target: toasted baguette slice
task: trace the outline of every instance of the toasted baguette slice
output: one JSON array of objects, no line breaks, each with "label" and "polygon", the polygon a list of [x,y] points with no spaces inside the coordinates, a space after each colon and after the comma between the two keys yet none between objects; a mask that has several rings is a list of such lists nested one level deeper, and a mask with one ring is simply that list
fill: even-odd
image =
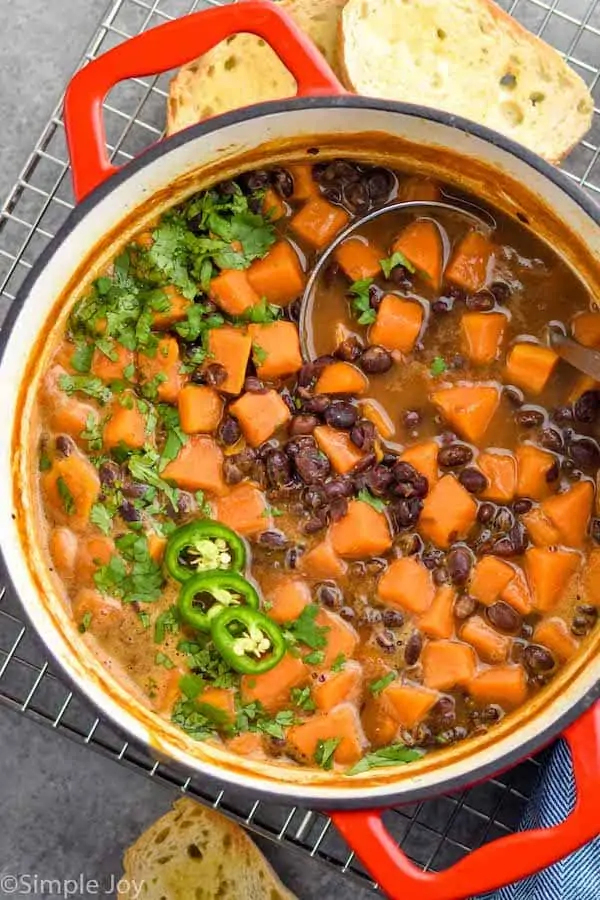
[{"label": "toasted baguette slice", "polygon": [[559,162],[590,128],[593,111],[593,100],[583,80],[570,69],[555,50],[523,28],[517,21],[489,0],[380,0],[375,4],[362,0],[349,0],[342,13],[340,33],[340,57],[346,86],[359,94],[421,104],[458,114],[494,129],[518,141],[552,162]]},{"label": "toasted baguette slice", "polygon": [[[182,68],[170,83],[167,117],[167,133],[171,134],[209,117],[252,104],[292,96],[296,91],[296,81],[274,52],[262,39],[250,34],[238,34],[218,45],[199,59]],[[335,71],[339,72],[337,38],[339,18],[345,0],[283,0],[277,5],[290,15],[297,25],[315,44]]]},{"label": "toasted baguette slice", "polygon": [[222,815],[185,798],[175,801],[173,809],[150,826],[124,854],[124,877],[121,882],[118,895],[121,900],[189,900],[193,898],[228,900],[294,900],[294,895],[285,888],[245,831]]}]

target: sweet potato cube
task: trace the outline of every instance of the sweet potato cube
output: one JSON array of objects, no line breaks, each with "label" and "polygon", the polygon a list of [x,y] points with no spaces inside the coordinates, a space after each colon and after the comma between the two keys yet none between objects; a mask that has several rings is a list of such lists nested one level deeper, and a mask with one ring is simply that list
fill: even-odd
[{"label": "sweet potato cube", "polygon": [[228,408],[230,413],[236,417],[239,422],[246,439],[252,447],[258,446],[268,439],[283,425],[291,418],[291,413],[281,396],[274,389],[263,393],[246,392]]},{"label": "sweet potato cube", "polygon": [[552,492],[552,488],[546,477],[555,464],[555,457],[551,454],[532,445],[524,444],[517,448],[516,454],[518,475],[516,489],[517,496],[540,501],[548,497]]},{"label": "sweet potato cube", "polygon": [[538,507],[531,510],[520,518],[525,526],[531,539],[536,546],[542,547],[555,546],[561,542],[561,537],[559,532],[545,514],[542,509]]},{"label": "sweet potato cube", "polygon": [[391,547],[392,539],[388,523],[384,514],[377,511],[369,504],[359,500],[349,502],[347,515],[330,526],[330,537],[333,548],[338,555],[344,558],[357,559],[366,558],[384,553]]},{"label": "sweet potato cube", "polygon": [[157,395],[158,400],[167,403],[176,403],[179,392],[183,384],[183,378],[181,372],[181,362],[178,342],[172,337],[159,338],[158,345],[153,353],[138,353],[138,366],[141,382],[147,384],[151,382],[156,385]]},{"label": "sweet potato cube", "polygon": [[329,540],[325,540],[315,546],[301,557],[299,565],[300,570],[311,578],[316,580],[341,578],[345,573],[348,565],[338,556]]},{"label": "sweet potato cube", "polygon": [[294,186],[292,196],[293,200],[306,200],[319,194],[319,188],[313,177],[312,165],[308,164],[298,164],[287,168],[292,177]]},{"label": "sweet potato cube", "polygon": [[268,610],[269,617],[280,624],[292,622],[298,618],[306,606],[311,603],[311,593],[307,583],[299,578],[290,579],[286,578],[278,583],[267,595],[267,599],[270,606]]},{"label": "sweet potato cube", "polygon": [[337,249],[334,254],[334,258],[350,281],[354,282],[377,276],[381,269],[380,261],[384,255],[381,249],[360,236],[353,236],[344,241]]},{"label": "sweet potato cube", "polygon": [[581,560],[579,553],[569,550],[562,550],[536,547],[528,549],[525,554],[525,567],[529,584],[531,588],[534,607],[537,611],[542,613],[551,611],[558,603],[571,578],[580,566]]},{"label": "sweet potato cube", "polygon": [[431,400],[438,408],[446,420],[463,438],[472,443],[479,444],[484,436],[497,409],[500,398],[498,388],[494,386],[471,384],[440,389],[432,393]]},{"label": "sweet potato cube", "polygon": [[268,530],[272,524],[272,519],[269,514],[269,508],[263,492],[253,485],[248,483],[242,483],[233,488],[229,493],[216,500],[213,505],[214,518],[228,526],[241,535],[249,536]]},{"label": "sweet potato cube", "polygon": [[500,593],[500,599],[512,606],[519,614],[524,616],[528,615],[532,612],[533,606],[531,594],[527,580],[521,569],[516,569],[515,576],[509,583]]},{"label": "sweet potato cube", "polygon": [[515,498],[517,479],[517,465],[514,457],[511,453],[491,452],[487,451],[480,454],[477,459],[477,466],[487,479],[488,484],[486,488],[479,496],[483,499],[487,499],[502,503],[509,503]]},{"label": "sweet potato cube", "polygon": [[369,339],[374,344],[380,345],[389,350],[396,350],[406,353],[411,353],[422,329],[424,315],[423,308],[418,301],[406,300],[391,294],[386,294],[383,298],[377,312],[377,318],[370,331]]},{"label": "sweet potato cube", "polygon": [[357,661],[347,659],[342,670],[336,672],[332,671],[321,673],[324,680],[320,677],[314,684],[312,690],[312,698],[320,712],[327,712],[344,702],[355,703],[359,700],[362,692],[362,680],[363,676],[362,667]]},{"label": "sweet potato cube", "polygon": [[437,293],[441,289],[443,270],[443,250],[441,236],[438,226],[430,219],[419,219],[409,225],[398,235],[391,248],[392,253],[400,253],[417,269],[417,274],[425,279]]},{"label": "sweet potato cube", "polygon": [[473,648],[467,644],[459,641],[445,640],[436,640],[428,642],[422,652],[421,659],[423,670],[423,678],[425,686],[435,690],[446,691],[456,687],[466,687],[475,675],[476,657]]},{"label": "sweet potato cube", "polygon": [[55,457],[50,468],[41,474],[40,479],[43,492],[53,519],[61,524],[67,524],[75,531],[82,530],[87,526],[92,506],[96,501],[100,492],[100,480],[96,469],[91,462],[77,451],[73,451],[68,457]]},{"label": "sweet potato cube", "polygon": [[356,708],[351,704],[345,703],[326,713],[315,714],[304,723],[292,726],[287,733],[288,752],[301,761],[314,764],[317,751],[321,742],[335,738],[341,739],[333,755],[334,762],[341,765],[352,765],[360,759],[366,744],[365,737]]},{"label": "sweet potato cube", "polygon": [[66,581],[73,576],[78,549],[78,539],[74,532],[64,526],[53,528],[48,537],[48,546],[54,567],[60,578]]},{"label": "sweet potato cube", "polygon": [[579,313],[572,321],[572,330],[574,339],[578,342],[587,347],[596,348],[600,348],[600,313],[596,312]]},{"label": "sweet potato cube", "polygon": [[561,542],[571,547],[581,547],[585,539],[592,510],[594,495],[594,489],[592,483],[588,481],[580,481],[567,490],[544,501],[541,506],[543,512],[560,534]]},{"label": "sweet potato cube", "polygon": [[213,278],[210,285],[209,296],[225,313],[231,316],[239,316],[259,303],[261,298],[250,282],[247,270],[224,269],[217,277]]},{"label": "sweet potato cube", "polygon": [[49,422],[51,427],[56,433],[71,435],[80,445],[85,446],[80,434],[87,429],[88,421],[98,422],[100,417],[97,408],[89,403],[81,401],[74,397],[62,396],[56,403],[51,405],[49,409]]},{"label": "sweet potato cube", "polygon": [[277,665],[267,672],[257,675],[243,675],[240,686],[241,694],[244,704],[259,702],[268,713],[275,713],[282,709],[288,709],[290,705],[290,693],[293,688],[302,688],[309,680],[310,676],[308,668],[300,658],[287,653]]},{"label": "sweet potato cube", "polygon": [[412,729],[421,723],[426,717],[439,698],[438,692],[415,684],[397,682],[393,682],[384,689],[381,694],[392,716],[400,726],[406,729]]},{"label": "sweet potato cube", "polygon": [[450,585],[442,585],[437,590],[429,608],[419,619],[418,624],[421,631],[431,638],[440,639],[447,639],[452,637],[454,633],[454,603],[456,599],[456,592]]},{"label": "sweet potato cube", "polygon": [[357,395],[364,393],[368,386],[368,378],[355,366],[346,362],[335,362],[325,367],[318,379],[315,389],[316,393],[347,394]]},{"label": "sweet potato cube", "polygon": [[485,662],[492,664],[503,662],[507,659],[511,647],[512,641],[510,637],[500,633],[493,628],[480,616],[475,615],[470,617],[460,630],[460,638],[473,646],[480,658]]},{"label": "sweet potato cube", "polygon": [[576,653],[579,647],[579,641],[575,638],[565,622],[562,618],[542,619],[537,625],[532,636],[532,642],[547,647],[559,662],[566,662]]},{"label": "sweet potato cube", "polygon": [[227,487],[223,478],[223,455],[220,448],[213,438],[206,435],[192,435],[180,449],[175,459],[171,460],[162,471],[161,475],[164,480],[173,482],[178,488],[193,492],[200,490],[219,496],[227,493]]},{"label": "sweet potato cube", "polygon": [[468,358],[474,365],[486,365],[491,363],[498,357],[507,323],[507,317],[500,313],[471,312],[463,314],[461,321],[461,329],[465,351]]},{"label": "sweet potato cube", "polygon": [[436,441],[430,440],[413,445],[404,450],[399,459],[413,466],[419,473],[427,478],[430,489],[438,480],[438,460],[439,447]]},{"label": "sweet potato cube", "polygon": [[454,251],[445,273],[447,281],[470,293],[475,293],[484,288],[489,282],[494,261],[495,249],[489,238],[477,231],[470,231],[462,240]]},{"label": "sweet potato cube", "polygon": [[262,206],[262,215],[266,218],[273,222],[285,217],[287,213],[287,206],[285,202],[275,190],[271,188],[267,188],[264,195]]},{"label": "sweet potato cube", "polygon": [[453,475],[445,475],[433,487],[424,501],[418,527],[422,535],[444,549],[457,540],[467,536],[476,520],[477,510],[477,505],[472,497]]},{"label": "sweet potato cube", "polygon": [[430,607],[435,595],[435,590],[431,573],[419,560],[411,556],[393,560],[384,574],[380,578],[377,589],[378,599],[385,605],[395,607],[419,615],[425,613]]},{"label": "sweet potato cube", "polygon": [[274,244],[264,258],[254,261],[248,270],[248,280],[253,290],[260,298],[264,298],[268,303],[283,306],[300,296],[304,290],[306,278],[296,251],[288,241],[283,240]]},{"label": "sweet potato cube", "polygon": [[260,732],[241,732],[225,742],[227,747],[232,752],[242,756],[251,756],[255,757],[260,756],[265,757],[264,751],[263,736]]},{"label": "sweet potato cube", "polygon": [[551,348],[529,342],[521,342],[515,344],[510,351],[507,358],[505,373],[505,379],[510,383],[515,385],[532,394],[539,394],[544,390],[560,358]]},{"label": "sweet potato cube", "polygon": [[363,454],[351,440],[348,433],[328,426],[318,426],[313,433],[319,447],[328,458],[334,470],[339,474],[347,474],[362,460]]},{"label": "sweet potato cube", "polygon": [[[125,379],[125,369],[133,366],[135,357],[133,352],[119,343],[115,342],[110,350],[110,355],[106,354],[96,347],[93,354],[90,368],[91,374],[96,376],[107,382]],[[127,380],[133,381],[135,377],[131,377]]]},{"label": "sweet potato cube", "polygon": [[126,392],[113,400],[111,412],[103,430],[103,442],[106,449],[111,450],[122,447],[129,449],[141,449],[148,439],[147,426],[145,417],[139,408],[134,393]]},{"label": "sweet potato cube", "polygon": [[522,705],[526,701],[528,694],[528,685],[525,671],[521,665],[506,665],[504,666],[495,666],[475,676],[467,685],[467,689],[472,699],[479,705],[497,704],[508,711]]},{"label": "sweet potato cube", "polygon": [[289,376],[298,371],[302,365],[302,359],[297,326],[291,322],[278,321],[270,324],[261,325],[255,324],[249,326],[248,331],[252,341],[253,355],[258,378],[269,381]]},{"label": "sweet potato cube", "polygon": [[590,391],[596,391],[600,390],[600,382],[588,375],[580,374],[577,377],[568,395],[567,399],[568,403],[573,404],[578,400],[586,393]]},{"label": "sweet potato cube", "polygon": [[182,431],[188,434],[203,433],[212,433],[216,430],[221,420],[223,411],[223,400],[215,389],[207,385],[186,384],[182,389],[178,398],[178,410]]},{"label": "sweet potato cube", "polygon": [[159,331],[170,329],[173,325],[186,320],[189,308],[193,305],[192,301],[183,296],[174,285],[168,285],[162,289],[168,302],[168,308],[162,310],[153,312],[152,317],[152,328]]},{"label": "sweet potato cube", "polygon": [[291,220],[291,228],[300,239],[313,248],[319,250],[328,245],[333,239],[349,222],[349,214],[340,207],[333,205],[318,195],[308,199],[301,209]]},{"label": "sweet potato cube", "polygon": [[399,730],[398,722],[391,713],[391,709],[382,696],[368,696],[368,691],[366,701],[361,711],[361,720],[366,737],[374,748],[386,747],[393,743]]},{"label": "sweet potato cube", "polygon": [[515,569],[508,563],[493,556],[484,556],[477,563],[472,574],[469,589],[469,593],[481,603],[487,606],[495,602],[515,576]]},{"label": "sweet potato cube", "polygon": [[315,619],[317,626],[326,629],[325,634],[327,643],[324,649],[324,660],[318,665],[323,668],[328,668],[341,656],[351,658],[354,654],[358,645],[359,637],[355,629],[347,622],[338,615],[321,607]]},{"label": "sweet potato cube", "polygon": [[207,687],[198,695],[197,700],[198,703],[212,707],[219,712],[224,714],[227,721],[232,722],[235,718],[235,695],[233,689],[211,687]]},{"label": "sweet potato cube", "polygon": [[225,326],[225,327],[210,329],[208,339],[208,364],[217,363],[223,366],[227,373],[227,378],[219,387],[220,391],[229,394],[236,395],[241,392],[246,375],[246,371],[250,355],[252,342],[250,336],[239,329],[233,327]]}]

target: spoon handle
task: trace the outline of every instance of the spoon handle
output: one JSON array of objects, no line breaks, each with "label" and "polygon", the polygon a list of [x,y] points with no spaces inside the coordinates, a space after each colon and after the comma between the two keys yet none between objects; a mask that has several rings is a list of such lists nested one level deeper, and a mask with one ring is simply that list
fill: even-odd
[{"label": "spoon handle", "polygon": [[600,352],[596,350],[586,347],[556,331],[552,330],[550,334],[550,342],[552,347],[559,356],[577,369],[595,380],[600,381]]}]

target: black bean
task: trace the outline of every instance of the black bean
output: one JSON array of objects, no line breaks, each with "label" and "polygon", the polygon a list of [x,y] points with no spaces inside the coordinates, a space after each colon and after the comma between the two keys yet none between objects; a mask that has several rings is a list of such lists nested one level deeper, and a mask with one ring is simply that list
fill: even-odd
[{"label": "black bean", "polygon": [[451,728],[454,724],[456,720],[456,712],[454,699],[448,696],[442,696],[431,709],[429,716],[431,723],[436,731],[438,730]]},{"label": "black bean", "polygon": [[225,457],[223,464],[223,476],[227,485],[234,485],[240,483],[245,476],[245,474],[242,467],[235,462],[235,457]]},{"label": "black bean", "polygon": [[380,464],[373,467],[367,474],[367,484],[370,491],[377,496],[384,496],[394,479],[391,471],[383,465]]},{"label": "black bean", "polygon": [[297,376],[297,382],[300,387],[308,387],[316,377],[318,373],[316,368],[313,362],[309,362],[304,364],[300,369]]},{"label": "black bean", "polygon": [[381,459],[381,463],[388,468],[393,466],[397,460],[397,455],[393,453],[389,452],[384,452]]},{"label": "black bean", "polygon": [[497,629],[503,632],[515,634],[520,631],[522,620],[521,616],[508,604],[503,601],[498,601],[487,607],[487,616],[491,624]]},{"label": "black bean", "polygon": [[316,416],[309,414],[301,414],[292,417],[288,427],[289,434],[292,436],[305,435],[310,435],[319,424],[319,420]]},{"label": "black bean", "polygon": [[219,425],[218,436],[222,443],[228,446],[231,446],[237,443],[241,437],[241,429],[237,420],[231,416],[226,416]]},{"label": "black bean", "polygon": [[591,536],[595,543],[600,544],[600,518],[593,518],[591,524]]},{"label": "black bean", "polygon": [[577,421],[588,424],[594,422],[597,418],[600,406],[600,394],[596,391],[588,391],[575,401],[573,408],[574,417]]},{"label": "black bean", "polygon": [[349,498],[354,492],[354,486],[351,480],[343,476],[341,476],[331,480],[323,485],[322,488],[327,500],[332,501],[341,498]]},{"label": "black bean", "polygon": [[423,500],[428,493],[429,487],[428,479],[424,476],[418,474],[413,481],[396,481],[391,487],[391,491],[395,496],[407,499],[416,498]]},{"label": "black bean", "polygon": [[587,635],[590,631],[593,625],[593,623],[586,617],[580,614],[576,614],[572,620],[570,629],[573,634],[580,637]]},{"label": "black bean", "polygon": [[512,386],[507,387],[503,387],[502,391],[502,395],[513,407],[518,408],[522,405],[524,400],[522,392]]},{"label": "black bean", "polygon": [[137,522],[141,520],[142,516],[140,510],[137,509],[131,501],[125,500],[119,505],[119,515],[127,522]]},{"label": "black bean", "polygon": [[383,347],[376,345],[372,345],[365,350],[361,355],[358,361],[363,371],[367,374],[382,374],[390,370],[393,364],[392,354]]},{"label": "black bean", "polygon": [[477,602],[475,598],[469,595],[465,594],[458,597],[454,603],[453,611],[456,618],[462,621],[470,617],[474,613],[477,606]]},{"label": "black bean", "polygon": [[358,337],[354,336],[350,336],[338,345],[335,351],[335,356],[347,362],[354,362],[359,358],[365,347]]},{"label": "black bean", "polygon": [[149,489],[148,485],[143,483],[127,480],[123,484],[122,491],[124,495],[131,499],[138,499],[144,496]]},{"label": "black bean", "polygon": [[344,498],[338,498],[330,503],[329,512],[331,522],[336,522],[344,518],[348,510],[348,501]]},{"label": "black bean", "polygon": [[387,630],[378,631],[375,636],[375,641],[384,651],[389,652],[395,650],[396,640],[394,633],[386,629]]},{"label": "black bean", "polygon": [[508,558],[522,555],[527,548],[528,544],[527,533],[521,524],[517,522],[506,536],[501,538],[494,542],[493,547],[493,553],[503,558]]},{"label": "black bean", "polygon": [[544,421],[544,417],[542,413],[537,410],[531,409],[520,409],[515,415],[515,420],[521,428],[528,429],[541,426]]},{"label": "black bean", "polygon": [[355,446],[367,453],[371,451],[374,445],[375,439],[375,427],[371,421],[366,419],[360,419],[352,429],[350,433],[350,439]]},{"label": "black bean", "polygon": [[423,506],[422,501],[416,497],[409,499],[401,499],[396,501],[389,506],[389,513],[393,525],[396,531],[400,531],[404,529],[413,527],[417,522]]},{"label": "black bean", "polygon": [[522,661],[529,670],[534,673],[547,672],[553,669],[555,664],[554,659],[550,651],[543,647],[535,644],[531,644],[524,648],[522,655]]},{"label": "black bean", "polygon": [[421,422],[421,415],[419,411],[415,410],[406,410],[402,415],[402,421],[405,428],[409,429],[413,429],[417,427]]},{"label": "black bean", "polygon": [[291,479],[291,466],[288,456],[281,449],[275,449],[268,453],[265,460],[265,466],[268,481],[272,487],[280,487],[288,483]]},{"label": "black bean", "polygon": [[305,507],[310,510],[316,510],[326,505],[327,501],[325,494],[324,488],[320,486],[312,486],[305,489],[302,494],[302,501]]},{"label": "black bean", "polygon": [[337,400],[331,403],[324,413],[324,419],[327,425],[334,428],[343,429],[351,429],[355,424],[358,418],[358,410],[349,401]]},{"label": "black bean", "polygon": [[291,570],[295,570],[297,568],[298,562],[302,553],[302,549],[298,547],[292,547],[286,552],[285,563],[286,567]]},{"label": "black bean", "polygon": [[466,298],[465,302],[466,308],[470,311],[476,311],[480,312],[489,311],[493,309],[495,305],[495,299],[493,295],[486,291],[482,291]]},{"label": "black bean", "polygon": [[266,170],[258,169],[251,172],[245,173],[239,176],[239,180],[244,188],[250,192],[252,192],[265,189],[270,184],[270,175]]},{"label": "black bean", "polygon": [[226,368],[219,363],[210,363],[204,371],[204,379],[206,384],[215,387],[222,385],[227,380],[228,374]]},{"label": "black bean", "polygon": [[404,622],[404,617],[401,611],[387,608],[383,612],[382,621],[385,626],[389,628],[399,628],[403,626]]},{"label": "black bean", "polygon": [[395,182],[395,178],[392,172],[384,168],[376,167],[366,172],[364,177],[371,200],[378,202],[384,201],[388,199],[394,187]]},{"label": "black bean", "polygon": [[423,542],[419,534],[402,534],[397,537],[394,543],[395,550],[402,556],[408,556],[420,554],[423,549]]},{"label": "black bean", "polygon": [[554,452],[561,452],[563,448],[563,439],[561,433],[553,428],[549,427],[543,429],[540,433],[538,440],[540,445],[545,449]]},{"label": "black bean", "polygon": [[347,621],[351,621],[355,619],[355,611],[351,608],[353,607],[345,606],[339,610],[339,614],[343,619]]},{"label": "black bean", "polygon": [[391,271],[389,281],[393,282],[396,287],[407,290],[411,288],[412,284],[410,276],[407,270],[402,265],[396,265]]},{"label": "black bean", "polygon": [[330,472],[330,463],[327,457],[318,451],[306,451],[301,452],[295,457],[294,462],[297,471],[303,481],[307,484],[316,484],[325,480]]},{"label": "black bean", "polygon": [[341,186],[335,185],[328,185],[321,188],[321,192],[324,197],[328,200],[334,203],[340,203],[342,200],[342,195],[343,191]]},{"label": "black bean", "polygon": [[433,580],[435,585],[440,586],[449,582],[449,575],[448,571],[446,567],[437,567],[433,572]]},{"label": "black bean", "polygon": [[510,300],[511,294],[511,289],[507,283],[495,281],[491,284],[489,289],[497,303],[501,305],[505,304]]},{"label": "black bean", "polygon": [[344,188],[343,195],[345,203],[352,211],[358,214],[364,212],[369,208],[370,202],[370,198],[367,185],[364,182],[360,181],[348,185]]},{"label": "black bean", "polygon": [[550,484],[558,480],[560,474],[560,470],[558,462],[554,461],[546,472],[545,477],[546,482]]},{"label": "black bean", "polygon": [[478,494],[485,490],[488,485],[488,481],[484,474],[477,469],[472,467],[467,467],[459,474],[459,480],[461,484],[469,493]]},{"label": "black bean", "polygon": [[489,524],[495,516],[496,510],[494,504],[487,502],[483,502],[479,507],[477,513],[477,519],[480,524]]},{"label": "black bean", "polygon": [[323,414],[330,404],[331,400],[327,395],[319,394],[305,401],[303,405],[303,412],[319,416]]},{"label": "black bean", "polygon": [[502,533],[509,532],[515,523],[515,519],[511,510],[505,507],[500,507],[497,511],[494,520],[494,528]]},{"label": "black bean", "polygon": [[453,468],[462,466],[467,464],[473,459],[473,451],[468,445],[456,443],[441,448],[438,455],[438,463],[441,468]]},{"label": "black bean", "polygon": [[262,382],[258,377],[250,375],[245,378],[243,389],[247,392],[260,394],[267,392]]},{"label": "black bean", "polygon": [[528,499],[524,498],[518,500],[514,502],[513,507],[514,512],[518,515],[522,515],[527,513],[531,510],[533,506],[533,502]]},{"label": "black bean", "polygon": [[290,172],[282,168],[275,168],[271,170],[271,177],[274,188],[283,198],[288,199],[294,194],[294,181]]},{"label": "black bean", "polygon": [[430,549],[427,553],[422,556],[422,561],[426,568],[432,570],[442,565],[445,558],[444,552],[436,549]]},{"label": "black bean", "polygon": [[335,182],[349,183],[358,182],[360,175],[356,166],[344,160],[335,160],[328,165],[321,173],[320,180],[320,184],[331,184]]},{"label": "black bean", "polygon": [[437,315],[442,315],[447,313],[451,311],[451,307],[448,302],[441,299],[431,302],[431,312]]},{"label": "black bean", "polygon": [[446,563],[449,575],[453,583],[458,586],[464,586],[468,581],[473,561],[473,558],[468,548],[459,546],[451,549],[448,554]]},{"label": "black bean", "polygon": [[284,307],[284,318],[298,325],[300,317],[302,301],[302,297],[298,297]]},{"label": "black bean", "polygon": [[259,459],[265,461],[270,452],[274,450],[279,449],[279,443],[274,439],[270,439],[265,441],[256,448],[254,452]]},{"label": "black bean", "polygon": [[299,436],[296,436],[288,441],[285,448],[287,454],[293,459],[302,452],[310,451],[308,452],[317,451],[317,446],[313,437],[309,435],[303,435]]},{"label": "black bean", "polygon": [[338,587],[334,584],[323,583],[316,586],[316,596],[318,603],[332,609],[340,609],[343,605],[343,597]]},{"label": "black bean", "polygon": [[573,420],[573,413],[571,408],[567,406],[561,406],[553,410],[551,416],[554,421],[558,424],[564,424]]},{"label": "black bean", "polygon": [[358,475],[364,473],[376,464],[377,460],[376,454],[373,451],[363,456],[355,465],[352,471],[353,475]]},{"label": "black bean", "polygon": [[421,632],[414,630],[411,634],[406,643],[404,650],[404,659],[406,666],[411,667],[415,665],[418,661],[422,650],[423,640]]},{"label": "black bean", "polygon": [[259,543],[260,545],[270,549],[282,549],[286,547],[288,543],[286,536],[281,531],[275,530],[268,530],[261,533],[259,537]]},{"label": "black bean", "polygon": [[122,473],[120,467],[115,462],[109,461],[101,463],[99,470],[99,475],[100,481],[103,486],[113,486],[122,479]]},{"label": "black bean", "polygon": [[70,456],[75,449],[75,443],[70,436],[61,434],[56,437],[55,443],[56,451],[65,457]]},{"label": "black bean", "polygon": [[393,478],[398,482],[404,482],[413,483],[419,476],[419,472],[409,463],[399,459],[394,465],[392,469]]},{"label": "black bean", "polygon": [[569,456],[577,467],[584,469],[591,469],[598,468],[600,461],[600,452],[595,441],[589,438],[580,438],[580,439],[572,441],[569,447]]},{"label": "black bean", "polygon": [[322,515],[316,515],[311,517],[304,523],[303,530],[305,534],[314,534],[326,527],[328,523],[326,514],[324,510],[321,510]]}]

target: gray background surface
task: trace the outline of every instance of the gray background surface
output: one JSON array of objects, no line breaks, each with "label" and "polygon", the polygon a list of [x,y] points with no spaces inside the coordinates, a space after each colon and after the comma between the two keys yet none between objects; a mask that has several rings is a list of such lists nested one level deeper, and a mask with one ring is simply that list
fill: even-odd
[{"label": "gray background surface", "polygon": [[[0,873],[27,874],[47,879],[97,878],[107,888],[112,875],[120,875],[122,852],[152,821],[167,810],[177,794],[7,710],[0,707]],[[0,138],[0,195],[5,199],[108,4],[102,0],[1,0],[2,28],[0,35],[0,103],[3,131]],[[261,844],[289,887],[303,900],[345,897],[350,886],[355,900],[363,900],[372,894],[357,890],[317,861],[266,841]],[[0,891],[0,897],[26,896],[22,893],[9,893],[10,885]],[[36,895],[55,899],[59,894],[45,889]]]}]

